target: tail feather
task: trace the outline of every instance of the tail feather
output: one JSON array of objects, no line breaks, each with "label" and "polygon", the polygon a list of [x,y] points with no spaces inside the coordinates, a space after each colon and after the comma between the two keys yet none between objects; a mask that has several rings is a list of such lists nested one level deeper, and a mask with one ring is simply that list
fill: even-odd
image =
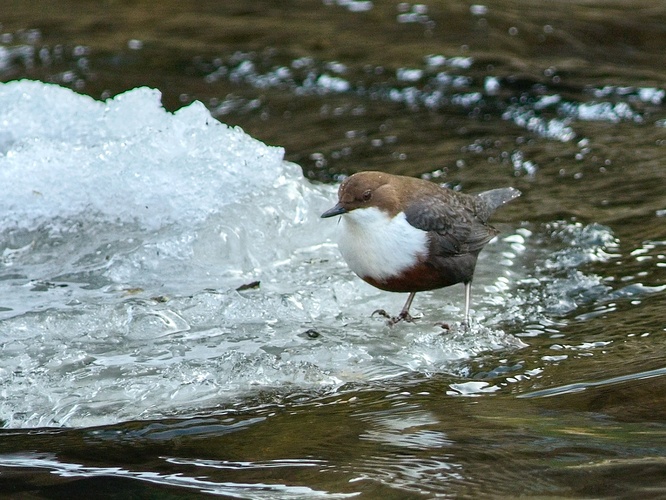
[{"label": "tail feather", "polygon": [[477,215],[482,221],[486,222],[497,209],[506,203],[520,196],[521,192],[517,189],[510,187],[490,190],[481,193],[476,196],[476,207]]}]

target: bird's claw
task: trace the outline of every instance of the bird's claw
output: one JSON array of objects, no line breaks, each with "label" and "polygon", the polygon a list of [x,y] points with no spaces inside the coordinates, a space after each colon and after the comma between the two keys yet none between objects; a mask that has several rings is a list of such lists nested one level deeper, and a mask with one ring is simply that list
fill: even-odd
[{"label": "bird's claw", "polygon": [[400,322],[400,321],[404,321],[410,323],[414,322],[414,318],[410,315],[408,311],[401,311],[398,316],[393,316],[389,315],[386,311],[382,309],[374,310],[371,317],[377,314],[387,319],[387,325],[392,326]]},{"label": "bird's claw", "polygon": [[391,317],[384,309],[378,309],[374,311],[373,311],[371,315],[372,318],[375,314],[377,314],[388,319],[392,318]]}]

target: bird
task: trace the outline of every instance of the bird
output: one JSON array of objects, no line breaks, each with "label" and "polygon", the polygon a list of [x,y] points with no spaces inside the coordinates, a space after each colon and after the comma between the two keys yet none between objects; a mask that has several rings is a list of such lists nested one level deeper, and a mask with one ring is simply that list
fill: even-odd
[{"label": "bird", "polygon": [[360,171],[344,179],[338,190],[338,201],[333,207],[321,214],[321,218],[341,217],[338,245],[339,251],[351,270],[364,281],[382,290],[409,294],[405,305],[397,316],[391,316],[382,309],[372,312],[387,318],[390,327],[401,321],[413,322],[409,310],[417,292],[432,290],[463,283],[465,301],[463,326],[466,331],[470,325],[471,286],[478,255],[485,245],[500,232],[486,222],[498,208],[521,194],[519,190],[512,187],[494,189],[473,195],[456,191],[427,180],[377,171]]}]

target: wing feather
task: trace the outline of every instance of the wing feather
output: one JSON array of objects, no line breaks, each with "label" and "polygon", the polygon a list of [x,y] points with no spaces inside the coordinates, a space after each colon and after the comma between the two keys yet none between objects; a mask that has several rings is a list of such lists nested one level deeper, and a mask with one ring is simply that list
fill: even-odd
[{"label": "wing feather", "polygon": [[469,253],[477,253],[498,233],[495,229],[485,223],[477,216],[474,197],[450,191],[443,190],[440,192],[431,194],[419,202],[411,204],[405,212],[406,219],[413,226],[429,232],[431,254],[444,257]]}]

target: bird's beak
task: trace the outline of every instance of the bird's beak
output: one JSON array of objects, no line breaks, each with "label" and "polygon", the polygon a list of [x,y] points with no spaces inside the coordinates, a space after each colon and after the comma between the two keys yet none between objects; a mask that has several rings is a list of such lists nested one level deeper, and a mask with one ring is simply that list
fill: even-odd
[{"label": "bird's beak", "polygon": [[347,213],[347,209],[340,203],[337,203],[335,206],[321,214],[321,218],[327,218]]}]

